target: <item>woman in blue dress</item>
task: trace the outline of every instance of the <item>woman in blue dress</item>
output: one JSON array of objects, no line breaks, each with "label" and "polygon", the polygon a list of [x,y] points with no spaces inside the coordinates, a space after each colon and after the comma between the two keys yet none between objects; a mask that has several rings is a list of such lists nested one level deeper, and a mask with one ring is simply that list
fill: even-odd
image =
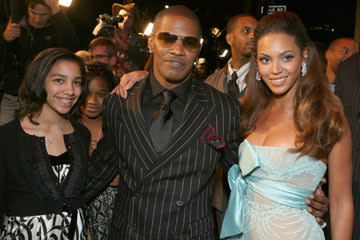
[{"label": "woman in blue dress", "polygon": [[239,147],[239,164],[232,167],[229,172],[229,183],[232,190],[222,229],[221,237],[232,239],[324,239],[324,235],[314,216],[307,212],[305,200],[316,188],[328,167],[331,226],[332,239],[351,239],[353,220],[351,138],[349,129],[340,100],[327,89],[320,59],[315,46],[308,37],[301,21],[295,14],[288,12],[278,12],[262,18],[255,31],[255,49],[252,59],[245,99],[243,103],[240,134],[244,140]]}]

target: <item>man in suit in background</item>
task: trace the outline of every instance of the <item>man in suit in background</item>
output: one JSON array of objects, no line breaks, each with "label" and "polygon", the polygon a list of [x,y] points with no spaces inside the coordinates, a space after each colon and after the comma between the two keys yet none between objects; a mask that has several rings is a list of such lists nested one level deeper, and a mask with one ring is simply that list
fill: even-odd
[{"label": "man in suit in background", "polygon": [[[205,82],[222,92],[228,94],[236,99],[243,97],[245,92],[246,86],[245,78],[248,72],[250,65],[250,58],[254,45],[254,31],[257,25],[257,20],[249,14],[238,14],[232,17],[231,17],[226,26],[226,40],[231,49],[231,57],[225,66],[208,77]],[[212,205],[214,209],[214,213],[216,220],[217,231],[220,232],[226,208],[228,203],[229,193],[227,185],[227,182],[220,164],[218,164],[216,170],[215,179],[215,183],[212,196]]]},{"label": "man in suit in background", "polygon": [[353,240],[357,240],[360,239],[360,215],[358,214],[360,210],[360,53],[356,53],[345,61],[339,65],[335,80],[335,93],[342,101],[344,106],[344,110],[349,123],[352,135],[352,141],[353,173],[353,193],[355,214],[354,215]]},{"label": "man in suit in background", "polygon": [[220,91],[228,94],[238,99],[244,96],[246,85],[245,78],[248,72],[250,65],[250,58],[254,45],[254,31],[257,25],[257,20],[250,15],[244,14],[239,14],[234,16],[228,21],[226,29],[226,40],[231,49],[231,57],[225,66],[218,71],[209,76],[206,80],[206,82]]},{"label": "man in suit in background", "polygon": [[199,81],[192,75],[193,63],[200,53],[201,28],[198,17],[186,6],[173,6],[159,12],[155,18],[153,31],[148,41],[148,47],[153,53],[153,66],[149,76],[144,80],[139,82],[130,91],[126,100],[117,95],[111,95],[105,99],[103,127],[104,137],[99,143],[89,172],[90,181],[87,188],[87,198],[90,198],[109,183],[119,168],[122,178],[114,209],[113,223],[110,232],[110,239],[215,239],[210,197],[212,189],[216,164],[220,159],[225,172],[237,161],[239,110],[239,104],[232,98]]}]

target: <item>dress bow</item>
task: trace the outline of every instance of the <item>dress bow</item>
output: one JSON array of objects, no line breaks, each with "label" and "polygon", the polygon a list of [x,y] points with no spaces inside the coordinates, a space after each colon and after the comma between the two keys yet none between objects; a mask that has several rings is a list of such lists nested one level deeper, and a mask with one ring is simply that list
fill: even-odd
[{"label": "dress bow", "polygon": [[233,165],[230,169],[228,173],[228,180],[231,191],[229,200],[228,207],[225,214],[222,226],[220,238],[233,237],[230,239],[240,239],[242,232],[243,234],[244,219],[243,208],[244,208],[243,204],[244,196],[245,196],[248,183],[247,182],[246,177],[260,166],[260,162],[259,157],[256,151],[252,145],[246,140],[239,146],[239,165]]}]

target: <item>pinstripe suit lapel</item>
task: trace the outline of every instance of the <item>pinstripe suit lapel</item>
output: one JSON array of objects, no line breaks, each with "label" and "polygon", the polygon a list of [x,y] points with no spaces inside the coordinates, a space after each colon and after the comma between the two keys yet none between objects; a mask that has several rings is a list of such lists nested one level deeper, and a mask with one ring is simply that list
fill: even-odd
[{"label": "pinstripe suit lapel", "polygon": [[[209,119],[214,113],[214,104],[208,92],[208,86],[204,83],[194,79],[192,87],[192,93],[187,102],[185,109],[183,121],[174,133],[164,151],[153,165],[142,181],[144,184],[148,179],[173,161],[176,157],[187,149],[191,143],[198,140],[205,129],[208,125]],[[137,187],[138,188],[142,186],[141,182]]]},{"label": "pinstripe suit lapel", "polygon": [[[184,116],[184,120],[176,130],[170,140],[163,154],[168,154],[177,151],[181,151],[182,149],[187,147],[187,145],[199,131],[203,130],[203,124],[206,123],[213,110],[210,106],[209,102],[209,98],[207,94],[207,89],[204,83],[194,79],[193,78],[192,93],[185,107]],[[213,103],[211,106],[214,107]]]},{"label": "pinstripe suit lapel", "polygon": [[134,88],[133,91],[129,92],[128,98],[125,106],[128,114],[124,114],[124,119],[125,125],[129,133],[129,135],[134,146],[137,146],[137,152],[141,155],[140,160],[147,170],[149,170],[154,162],[158,157],[158,155],[155,150],[152,144],[145,121],[144,117],[141,110],[142,98],[143,91],[147,80],[139,82]]}]

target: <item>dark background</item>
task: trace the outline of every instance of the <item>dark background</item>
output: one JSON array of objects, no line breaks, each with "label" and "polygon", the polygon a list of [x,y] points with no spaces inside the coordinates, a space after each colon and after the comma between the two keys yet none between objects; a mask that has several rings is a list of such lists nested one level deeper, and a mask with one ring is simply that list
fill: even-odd
[{"label": "dark background", "polygon": [[[238,13],[249,13],[258,18],[258,20],[261,16],[260,11],[260,6],[273,5],[286,5],[287,10],[295,12],[303,21],[309,32],[310,37],[318,46],[320,51],[325,51],[330,41],[340,37],[353,37],[354,32],[355,18],[356,0],[342,0],[331,4],[332,1],[322,0],[290,0],[286,1],[282,0],[227,0],[215,1],[194,0],[190,1],[168,0],[135,0],[138,13],[135,27],[137,32],[143,32],[148,22],[153,20],[156,13],[160,10],[164,8],[165,4],[172,5],[179,4],[183,4],[194,10],[200,18],[202,25],[204,42],[202,51],[200,55],[208,60],[213,68],[220,67],[227,60],[216,57],[222,52],[224,48],[228,47],[224,39],[225,32],[217,39],[211,37],[210,32],[211,27],[215,26],[222,30],[226,25],[226,23],[230,17]],[[90,34],[97,23],[96,19],[100,13],[107,13],[111,14],[111,7],[114,2],[124,3],[133,1],[89,0],[73,0],[71,7],[64,10],[77,29],[81,42],[81,49],[87,49],[88,42],[94,37]]]}]

